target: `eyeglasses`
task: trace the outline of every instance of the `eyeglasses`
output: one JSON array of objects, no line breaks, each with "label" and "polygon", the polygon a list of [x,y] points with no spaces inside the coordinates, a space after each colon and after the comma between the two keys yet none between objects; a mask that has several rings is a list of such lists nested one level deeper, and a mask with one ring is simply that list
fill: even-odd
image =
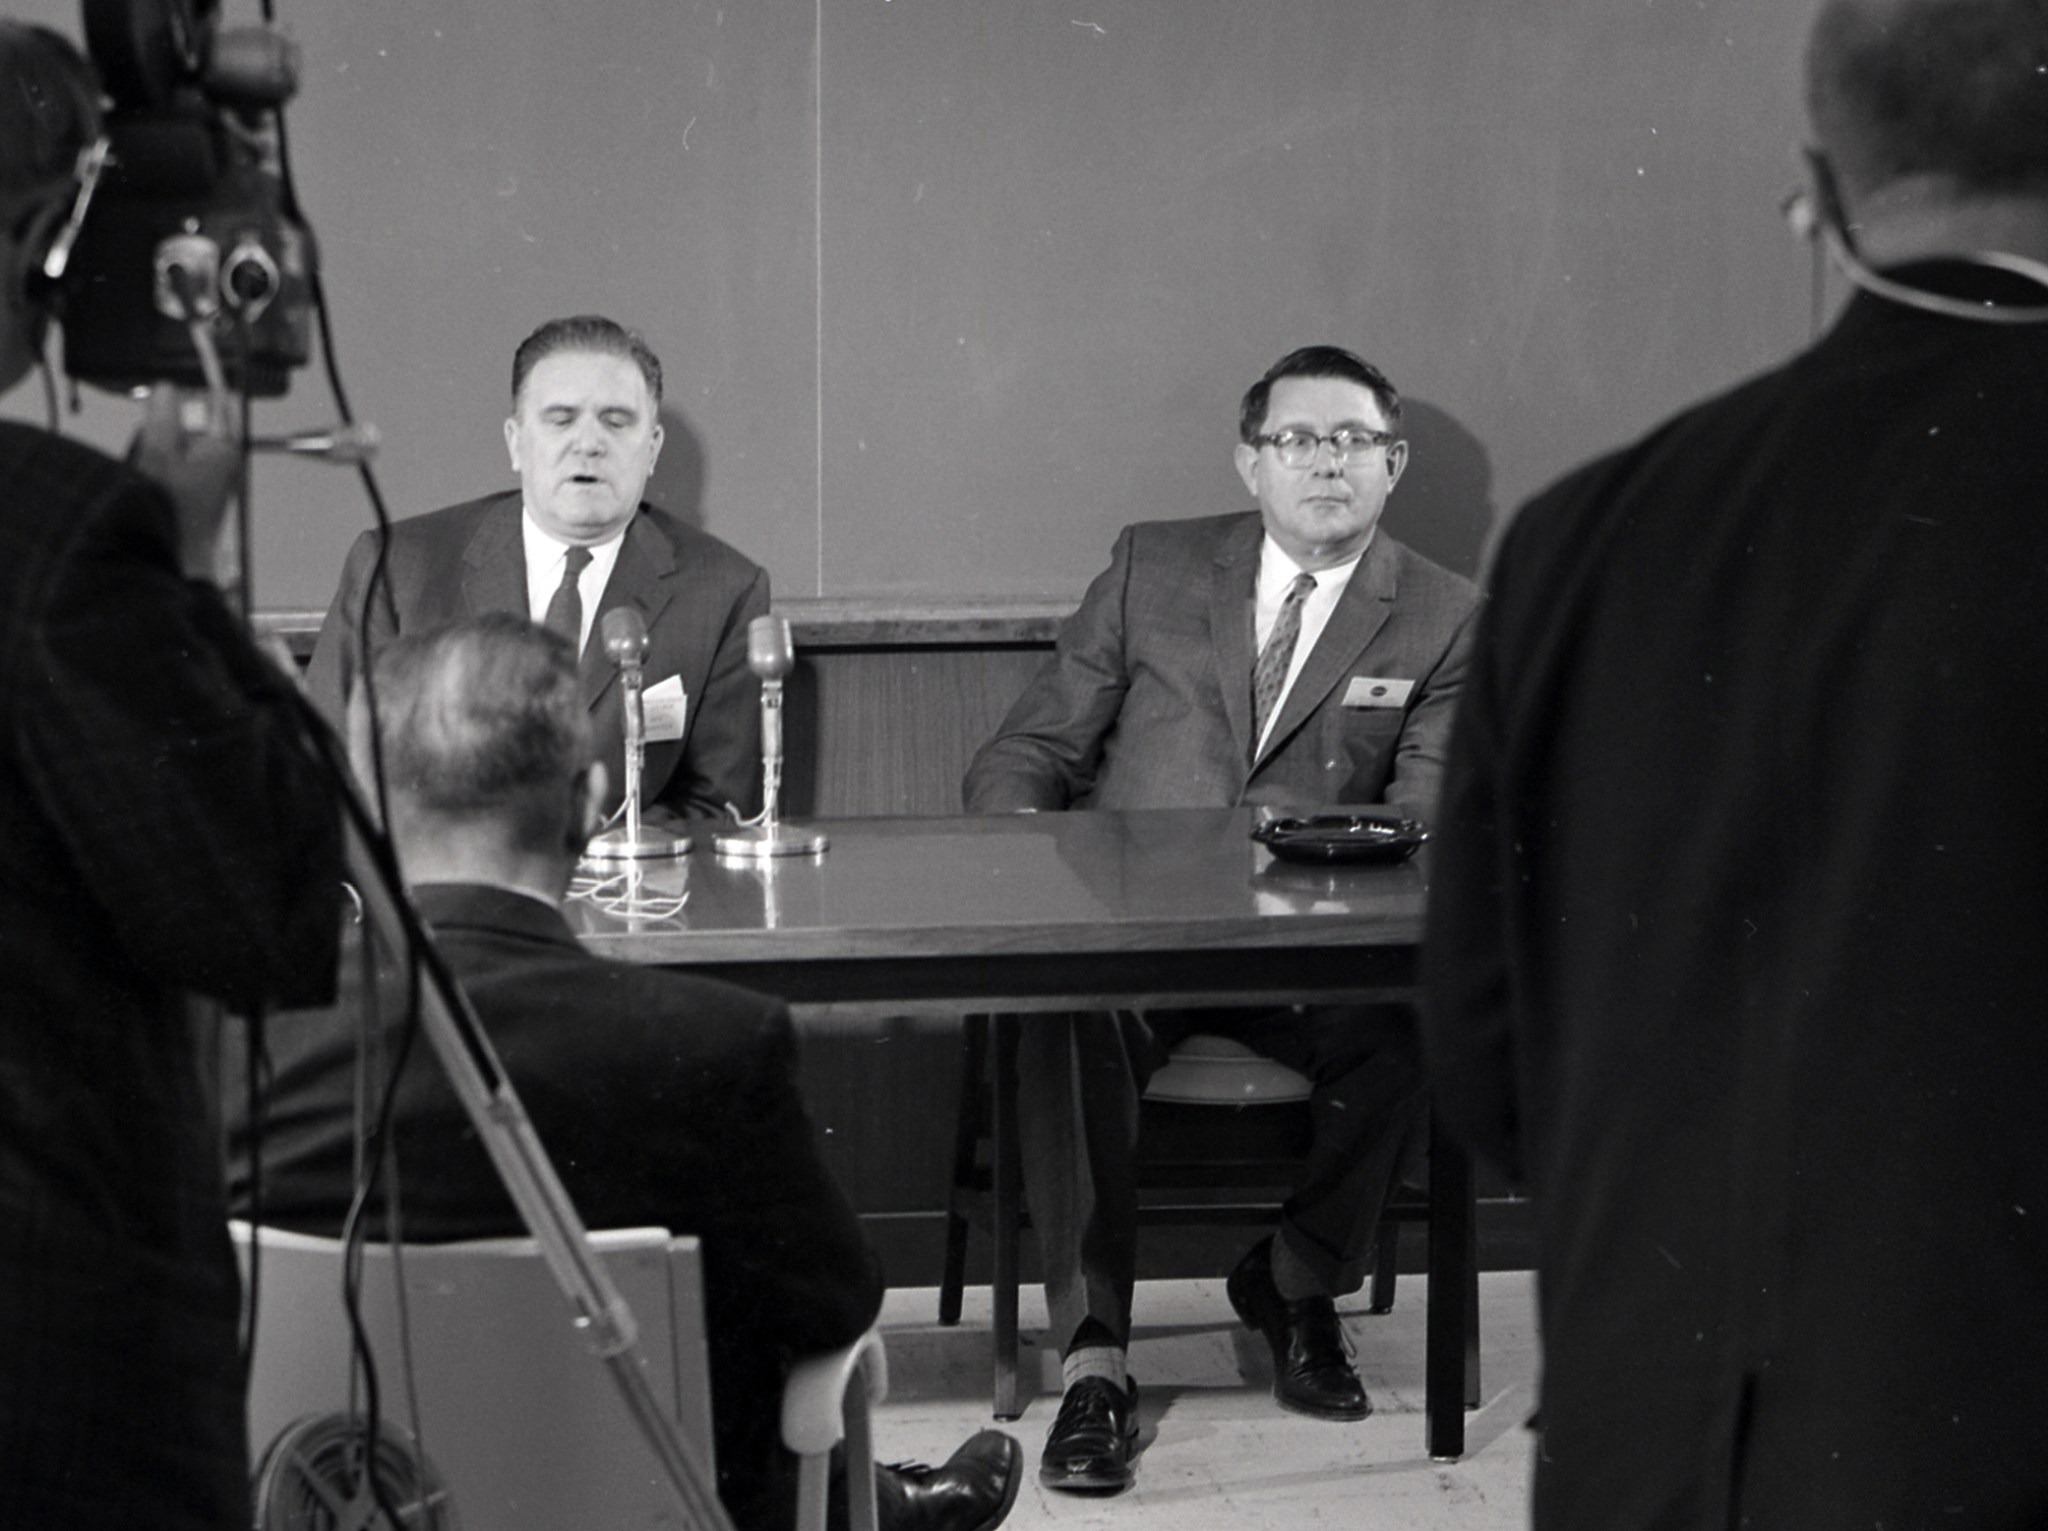
[{"label": "eyeglasses", "polygon": [[1282,464],[1290,468],[1305,468],[1313,463],[1322,444],[1328,442],[1337,466],[1346,467],[1367,457],[1375,450],[1389,445],[1399,439],[1394,433],[1341,427],[1327,436],[1292,428],[1251,438],[1251,445],[1271,446]]}]

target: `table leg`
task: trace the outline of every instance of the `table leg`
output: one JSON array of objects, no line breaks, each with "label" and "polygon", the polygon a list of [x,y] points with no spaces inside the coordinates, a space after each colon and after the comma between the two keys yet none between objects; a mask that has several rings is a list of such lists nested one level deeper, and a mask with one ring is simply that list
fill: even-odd
[{"label": "table leg", "polygon": [[994,1261],[992,1279],[994,1390],[994,1415],[1002,1421],[1019,1418],[1018,1339],[1019,1236],[1021,1180],[1016,1118],[1018,1016],[1004,1012],[991,1017],[991,1170]]},{"label": "table leg", "polygon": [[1477,1402],[1479,1375],[1476,1314],[1471,1311],[1476,1262],[1472,1167],[1467,1153],[1432,1120],[1430,1143],[1426,1363],[1426,1430],[1428,1454],[1435,1460],[1457,1460],[1465,1450],[1464,1408]]}]

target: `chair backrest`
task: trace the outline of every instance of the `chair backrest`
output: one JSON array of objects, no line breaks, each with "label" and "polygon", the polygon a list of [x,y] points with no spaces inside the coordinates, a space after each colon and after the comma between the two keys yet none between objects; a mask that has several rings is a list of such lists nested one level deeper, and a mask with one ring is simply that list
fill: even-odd
[{"label": "chair backrest", "polygon": [[[604,1362],[591,1351],[536,1245],[525,1238],[438,1245],[365,1246],[361,1308],[376,1361],[383,1419],[411,1430],[449,1495],[465,1531],[560,1531],[561,1527],[674,1528],[679,1513],[654,1457],[635,1425]],[[308,1415],[343,1413],[350,1408],[348,1319],[342,1302],[343,1248],[340,1241],[262,1229],[258,1319],[249,1393],[251,1459],[258,1462],[281,1433]],[[640,1362],[655,1395],[710,1462],[712,1445],[698,1244],[657,1228],[592,1233],[592,1241],[638,1324]],[[246,1269],[253,1230],[236,1223],[233,1235]],[[410,1338],[412,1386],[408,1387],[400,1318]]]},{"label": "chair backrest", "polygon": [[1312,1085],[1305,1076],[1229,1038],[1199,1033],[1189,1036],[1173,1048],[1166,1063],[1154,1073],[1144,1093],[1146,1099],[1184,1104],[1221,1105],[1274,1104],[1309,1100]]}]

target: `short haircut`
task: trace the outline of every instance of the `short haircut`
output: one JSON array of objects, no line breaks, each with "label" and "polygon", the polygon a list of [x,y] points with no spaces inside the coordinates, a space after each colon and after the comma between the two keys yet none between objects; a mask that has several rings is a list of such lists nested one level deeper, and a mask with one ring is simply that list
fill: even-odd
[{"label": "short haircut", "polygon": [[1262,431],[1267,415],[1271,390],[1278,381],[1293,377],[1346,379],[1365,388],[1374,396],[1392,432],[1399,434],[1402,408],[1400,396],[1388,378],[1379,369],[1348,350],[1336,346],[1322,345],[1299,348],[1278,360],[1244,395],[1240,410],[1240,440],[1249,445]]},{"label": "short haircut", "polygon": [[2048,0],[1829,0],[1816,18],[1805,59],[1807,105],[1816,141],[1851,190],[1869,190],[1913,173],[1952,177],[1967,190],[1992,193],[2048,189]]},{"label": "short haircut", "polygon": [[573,783],[595,755],[591,725],[579,688],[576,655],[565,638],[508,612],[496,612],[390,642],[375,658],[374,673],[382,762],[388,789],[410,808],[448,820],[500,822],[523,850],[557,850],[572,831]]},{"label": "short haircut", "polygon": [[550,320],[531,332],[515,351],[512,374],[512,401],[516,411],[526,378],[542,359],[557,352],[572,351],[614,355],[635,361],[644,376],[653,405],[658,409],[663,393],[661,362],[642,337],[609,318],[598,315],[580,315]]},{"label": "short haircut", "polygon": [[80,153],[100,135],[98,89],[89,65],[65,38],[43,27],[0,17],[0,216],[11,226],[27,207],[64,188],[75,174]]}]

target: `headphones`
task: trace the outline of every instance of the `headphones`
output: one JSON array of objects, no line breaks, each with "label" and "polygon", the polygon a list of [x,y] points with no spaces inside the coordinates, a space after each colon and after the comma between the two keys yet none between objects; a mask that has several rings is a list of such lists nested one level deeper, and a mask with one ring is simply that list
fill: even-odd
[{"label": "headphones", "polygon": [[[1784,204],[1785,215],[1794,232],[1805,241],[1821,240],[1834,266],[1855,286],[1875,296],[1936,315],[1978,322],[2010,325],[2048,322],[2048,304],[1992,306],[1919,289],[1873,270],[1857,251],[1833,168],[1824,155],[1810,147],[1803,151],[1811,177],[1811,190],[1794,193]],[[1998,250],[1963,253],[1954,258],[2027,278],[2048,291],[2048,264]]]}]

